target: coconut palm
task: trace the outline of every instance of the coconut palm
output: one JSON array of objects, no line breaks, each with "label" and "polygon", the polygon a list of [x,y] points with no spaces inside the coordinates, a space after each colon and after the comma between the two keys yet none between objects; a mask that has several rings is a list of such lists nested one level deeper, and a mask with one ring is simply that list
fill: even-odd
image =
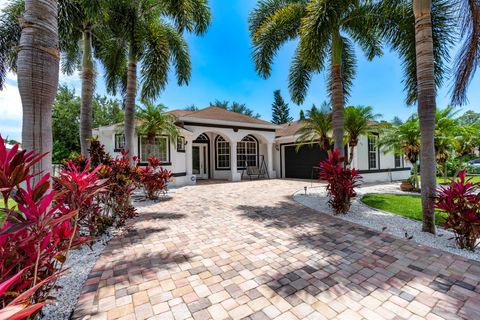
[{"label": "coconut palm", "polygon": [[183,30],[197,34],[204,34],[210,22],[210,11],[206,0],[185,0],[181,1],[171,0],[160,1],[146,0],[106,0],[109,14],[106,22],[109,32],[101,50],[100,57],[105,66],[107,88],[114,94],[120,90],[125,96],[125,128],[126,148],[131,151],[134,143],[135,103],[137,95],[137,71],[140,75],[140,94],[142,100],[148,100],[155,99],[166,86],[170,64],[174,67],[178,85],[188,84],[191,74],[191,64],[188,47],[182,33]]},{"label": "coconut palm", "polygon": [[45,172],[51,172],[52,130],[52,107],[58,86],[59,74],[59,49],[57,15],[58,11],[56,0],[25,0],[25,10],[22,17],[21,34],[18,49],[17,65],[16,70],[18,78],[18,87],[22,102],[23,111],[22,142],[23,148],[30,150],[35,150],[40,153],[49,152],[41,161],[34,166],[33,173]]},{"label": "coconut palm", "polygon": [[[166,107],[161,104],[155,105],[150,102],[144,103],[144,108],[139,108],[137,116],[141,123],[138,129],[139,134],[146,136],[149,143],[148,148],[149,148],[154,144],[156,136],[163,134],[169,136],[172,140],[176,142],[179,136],[179,132],[178,128],[175,124],[175,116],[169,113],[166,113]],[[151,154],[151,150],[147,150],[147,154]]]},{"label": "coconut palm", "polygon": [[446,184],[448,179],[447,174],[447,162],[451,155],[452,147],[456,141],[455,132],[457,131],[458,121],[455,117],[458,113],[453,106],[448,106],[441,110],[437,108],[435,120],[435,143],[436,163],[440,166],[442,175]]},{"label": "coconut palm", "polygon": [[404,158],[412,164],[414,181],[414,187],[418,190],[419,185],[418,172],[418,167],[417,163],[420,156],[420,135],[419,120],[417,115],[413,115],[404,122],[397,118],[394,119],[390,128],[386,128],[380,135],[378,143],[379,147],[385,152],[394,152],[398,154],[403,154]]},{"label": "coconut palm", "polygon": [[376,124],[372,123],[376,120],[382,115],[378,114],[374,114],[372,106],[349,106],[345,108],[345,126],[346,140],[349,147],[350,151],[347,163],[349,166],[352,163],[354,155],[354,148],[358,145],[359,137],[363,135],[368,135],[376,128]]},{"label": "coconut palm", "polygon": [[336,1],[316,0],[261,0],[251,14],[249,19],[251,36],[253,43],[253,57],[257,72],[266,79],[270,76],[273,59],[282,44],[290,40],[298,38],[299,42],[290,70],[289,87],[293,102],[300,104],[304,101],[313,74],[329,68],[328,89],[333,108],[332,120],[333,128],[334,146],[343,155],[344,127],[344,105],[353,82],[356,62],[354,44],[358,45],[364,52],[369,60],[381,54],[380,40],[378,26],[373,21],[377,18],[372,14],[373,2],[365,0]]},{"label": "coconut palm", "polygon": [[314,105],[310,110],[307,111],[306,117],[300,120],[302,124],[301,128],[295,134],[300,136],[296,139],[297,144],[297,152],[303,142],[312,145],[318,143],[321,149],[325,151],[331,150],[332,144],[332,140],[330,135],[332,130],[332,114],[328,103],[325,101],[319,111]]}]

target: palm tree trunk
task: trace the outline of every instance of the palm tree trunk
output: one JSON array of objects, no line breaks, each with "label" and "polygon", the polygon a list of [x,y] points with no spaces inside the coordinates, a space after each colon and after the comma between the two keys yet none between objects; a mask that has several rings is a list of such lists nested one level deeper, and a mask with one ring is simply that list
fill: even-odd
[{"label": "palm tree trunk", "polygon": [[[59,70],[58,28],[57,17],[57,0],[25,0],[25,12],[21,21],[21,34],[17,64],[18,86],[21,97],[23,110],[22,141],[23,148],[29,150],[36,150],[40,153],[49,153],[42,160],[33,167],[32,173],[50,173],[52,168],[52,107],[58,86]],[[38,181],[38,174],[33,180]]]},{"label": "palm tree trunk", "polygon": [[344,156],[344,145],[343,141],[344,137],[344,97],[342,73],[342,42],[339,33],[333,35],[332,44],[332,68],[331,72],[332,82],[332,98],[331,96],[333,106],[332,119],[334,149],[339,149],[340,155]]},{"label": "palm tree trunk", "polygon": [[124,123],[126,144],[126,148],[129,152],[128,157],[132,162],[133,153],[135,125],[135,105],[137,85],[137,77],[136,73],[137,69],[137,63],[135,55],[131,52],[130,57],[128,64],[127,79],[127,89],[125,101],[125,119]]},{"label": "palm tree trunk", "polygon": [[354,152],[355,145],[350,145],[350,150],[349,157],[347,163],[348,166],[350,166],[353,160]]},{"label": "palm tree trunk", "polygon": [[415,190],[418,190],[419,185],[418,176],[418,167],[416,163],[416,161],[413,165],[413,170],[414,182],[414,186]]},{"label": "palm tree trunk", "polygon": [[435,118],[436,108],[435,93],[434,63],[431,12],[431,0],[413,0],[413,7],[415,18],[416,61],[417,66],[418,106],[418,111],[420,123],[421,141],[420,155],[421,161],[420,168],[422,177],[421,182],[423,221],[422,231],[435,234],[434,200],[436,188],[436,169],[434,140]]},{"label": "palm tree trunk", "polygon": [[94,76],[92,52],[92,41],[91,30],[85,30],[83,34],[82,73],[82,92],[81,101],[80,124],[80,133],[81,153],[85,158],[89,158],[90,139],[92,136],[92,109],[94,85]]}]

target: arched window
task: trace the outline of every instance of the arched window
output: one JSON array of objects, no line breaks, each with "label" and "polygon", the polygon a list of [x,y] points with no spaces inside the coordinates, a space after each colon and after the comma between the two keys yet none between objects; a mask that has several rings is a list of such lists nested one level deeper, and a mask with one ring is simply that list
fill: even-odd
[{"label": "arched window", "polygon": [[229,170],[230,168],[230,145],[222,136],[218,135],[215,140],[216,149],[216,169],[219,170]]},{"label": "arched window", "polygon": [[204,133],[202,133],[202,134],[198,136],[198,138],[193,142],[196,143],[209,142],[209,140],[208,136]]},{"label": "arched window", "polygon": [[237,143],[237,165],[239,168],[252,167],[258,167],[258,141],[252,135],[246,135],[241,141]]}]

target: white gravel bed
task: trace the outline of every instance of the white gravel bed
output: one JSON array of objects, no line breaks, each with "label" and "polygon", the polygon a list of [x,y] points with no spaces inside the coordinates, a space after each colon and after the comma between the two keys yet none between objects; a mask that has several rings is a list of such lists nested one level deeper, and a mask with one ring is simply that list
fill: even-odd
[{"label": "white gravel bed", "polygon": [[410,241],[414,241],[423,245],[438,249],[462,256],[469,259],[480,261],[480,248],[477,247],[475,252],[460,249],[456,246],[453,233],[438,226],[436,236],[421,231],[421,222],[371,208],[360,201],[363,195],[370,193],[382,193],[409,194],[399,189],[399,183],[391,183],[385,184],[366,185],[357,189],[358,197],[353,201],[349,212],[344,215],[335,215],[329,206],[325,186],[308,188],[306,196],[304,190],[297,191],[293,196],[294,200],[308,207],[326,214],[334,215],[335,217],[355,223],[381,232],[385,232],[401,238],[408,238],[412,237]]}]

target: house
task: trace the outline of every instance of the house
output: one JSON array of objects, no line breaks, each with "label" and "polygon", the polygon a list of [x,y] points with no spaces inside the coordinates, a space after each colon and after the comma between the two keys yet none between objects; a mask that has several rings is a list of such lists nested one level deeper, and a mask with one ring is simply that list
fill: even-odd
[{"label": "house", "polygon": [[[284,125],[277,125],[217,107],[209,107],[197,111],[175,110],[169,112],[176,117],[176,124],[179,128],[180,134],[178,141],[173,141],[166,135],[157,136],[154,145],[150,145],[146,137],[136,136],[133,153],[139,157],[140,165],[145,165],[150,154],[157,157],[162,161],[164,167],[172,171],[175,178],[173,183],[177,186],[192,184],[198,179],[214,179],[240,181],[248,168],[261,168],[271,178],[295,178],[308,179],[317,177],[314,167],[326,158],[326,154],[316,146],[304,145],[296,152],[296,132],[301,125],[298,121]],[[362,137],[356,151],[353,166],[361,170],[365,181],[389,181],[409,178],[410,169],[401,157],[393,154],[380,152],[376,146],[375,135],[371,137]],[[116,156],[120,155],[120,151],[125,147],[125,140],[122,132],[123,124],[116,124],[95,129],[94,133],[105,146],[105,150]]]}]

